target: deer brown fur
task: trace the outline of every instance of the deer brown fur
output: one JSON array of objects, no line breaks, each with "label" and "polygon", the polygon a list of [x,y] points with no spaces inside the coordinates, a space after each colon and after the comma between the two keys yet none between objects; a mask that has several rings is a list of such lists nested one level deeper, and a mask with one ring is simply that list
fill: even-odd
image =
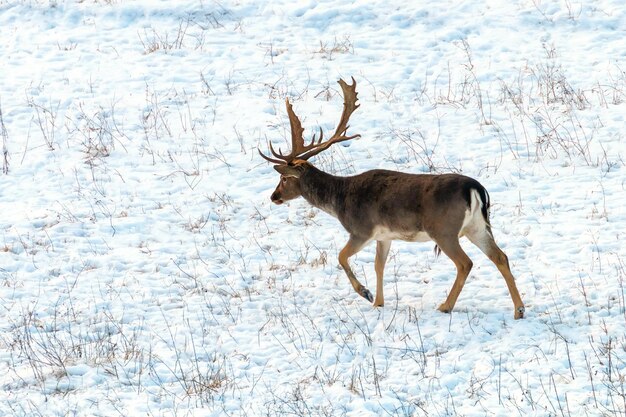
[{"label": "deer brown fur", "polygon": [[[495,242],[489,221],[489,194],[477,180],[459,174],[421,175],[385,170],[372,170],[353,176],[344,177],[332,175],[316,168],[306,160],[337,142],[351,139],[358,136],[346,136],[348,118],[356,108],[356,81],[351,86],[340,80],[345,100],[343,114],[335,134],[326,142],[322,142],[322,133],[316,143],[315,136],[309,145],[304,145],[300,122],[287,101],[287,107],[292,128],[292,151],[287,156],[271,148],[274,159],[261,154],[265,159],[276,164],[274,168],[281,174],[281,181],[270,198],[274,203],[280,204],[301,196],[311,204],[337,218],[348,233],[350,238],[339,254],[339,261],[356,292],[377,306],[384,306],[383,285],[384,268],[392,240],[417,241],[434,241],[438,248],[453,261],[457,269],[456,279],[446,299],[438,310],[451,313],[473,264],[459,243],[459,238],[464,236],[482,250],[497,267],[504,278],[514,304],[514,318],[523,318],[525,309],[509,266],[508,258]],[[347,261],[373,239],[377,241],[375,268],[377,279],[375,298],[357,279]]]}]

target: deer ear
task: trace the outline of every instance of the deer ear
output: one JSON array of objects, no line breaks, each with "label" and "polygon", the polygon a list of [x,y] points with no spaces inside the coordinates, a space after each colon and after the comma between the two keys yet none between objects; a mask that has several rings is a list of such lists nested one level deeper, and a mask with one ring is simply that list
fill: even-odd
[{"label": "deer ear", "polygon": [[302,170],[297,167],[286,165],[276,165],[275,164],[274,169],[282,175],[288,177],[292,177],[299,178]]}]

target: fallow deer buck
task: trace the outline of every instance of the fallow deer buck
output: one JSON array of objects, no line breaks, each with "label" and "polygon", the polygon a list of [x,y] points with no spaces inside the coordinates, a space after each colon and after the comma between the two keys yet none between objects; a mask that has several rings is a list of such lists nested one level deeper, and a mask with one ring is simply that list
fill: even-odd
[{"label": "fallow deer buck", "polygon": [[[332,136],[324,142],[321,128],[319,140],[314,136],[308,146],[304,143],[302,126],[287,98],[286,106],[291,128],[292,144],[291,153],[276,152],[270,143],[271,158],[258,151],[262,157],[275,165],[274,169],[281,174],[280,182],[271,196],[272,203],[280,204],[301,196],[311,204],[337,218],[349,234],[349,240],[337,257],[356,292],[377,306],[383,306],[383,273],[392,240],[417,241],[422,242],[432,240],[454,263],[457,269],[456,279],[444,303],[439,306],[439,311],[451,313],[473,264],[459,243],[459,238],[465,236],[483,252],[495,264],[505,280],[513,302],[515,319],[523,318],[525,310],[508,263],[507,257],[494,240],[489,221],[489,196],[485,188],[476,180],[459,174],[419,175],[378,169],[347,177],[335,176],[318,169],[307,160],[337,143],[356,138],[361,135],[346,136],[350,116],[357,108],[356,82],[352,77],[352,86],[339,79],[344,98],[344,108],[339,124]],[[373,240],[377,241],[375,261],[376,283],[376,297],[358,281],[349,265],[348,259]]]}]

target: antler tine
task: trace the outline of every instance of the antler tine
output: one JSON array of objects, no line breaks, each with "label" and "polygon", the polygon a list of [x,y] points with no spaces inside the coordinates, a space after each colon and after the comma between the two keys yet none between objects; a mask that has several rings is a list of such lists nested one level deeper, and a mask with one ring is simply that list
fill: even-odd
[{"label": "antler tine", "polygon": [[271,153],[276,157],[282,159],[286,156],[284,154],[283,156],[282,150],[279,148],[278,152],[275,151],[271,142],[269,144]]},{"label": "antler tine", "polygon": [[321,127],[319,128],[320,132],[320,136],[318,140],[316,142],[316,134],[314,134],[310,145],[314,145],[312,144],[318,145],[322,142],[323,138],[323,131]]},{"label": "antler tine", "polygon": [[351,115],[360,105],[355,103],[357,102],[356,82],[353,76],[352,79],[352,84],[348,85],[342,78],[338,82],[342,89],[344,100],[344,106],[340,121],[332,137],[325,142],[322,142],[321,137],[318,143],[308,152],[298,157],[305,160],[306,160],[329,148],[332,144],[356,138],[362,136],[359,134],[348,136],[344,136],[349,126],[347,124]]},{"label": "antler tine", "polygon": [[275,151],[271,142],[269,142],[269,147],[272,154],[274,156],[279,159],[277,159],[269,157],[264,154],[257,148],[258,151],[261,156],[268,161],[277,164],[283,164],[288,161],[287,160],[288,154],[287,156],[283,155],[283,154],[280,148],[278,152]]},{"label": "antler tine", "polygon": [[275,164],[284,164],[285,162],[286,161],[282,160],[271,158],[262,153],[258,147],[257,150],[261,157],[262,157],[268,161]]}]

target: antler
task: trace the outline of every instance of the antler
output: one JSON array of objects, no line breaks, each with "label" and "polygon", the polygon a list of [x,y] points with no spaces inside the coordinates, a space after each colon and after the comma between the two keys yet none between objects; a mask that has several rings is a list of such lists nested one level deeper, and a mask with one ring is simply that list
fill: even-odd
[{"label": "antler", "polygon": [[344,99],[344,106],[341,118],[333,136],[323,143],[323,132],[320,127],[320,137],[316,142],[316,135],[313,135],[311,142],[307,145],[304,144],[303,133],[303,129],[300,121],[293,111],[292,105],[286,99],[286,106],[291,128],[292,142],[291,152],[285,156],[280,149],[276,152],[271,143],[269,144],[271,153],[276,159],[266,156],[259,150],[259,154],[268,161],[277,164],[287,164],[296,159],[300,159],[307,160],[330,147],[332,144],[360,137],[360,135],[344,136],[349,126],[347,124],[351,115],[360,105],[356,104],[357,99],[356,82],[352,76],[352,85],[349,85],[341,79],[338,82],[342,88]]},{"label": "antler", "polygon": [[[298,158],[306,160],[329,148],[333,144],[356,138],[362,136],[359,134],[348,136],[344,136],[348,128],[348,122],[351,115],[360,105],[356,104],[358,92],[356,92],[356,82],[352,76],[352,85],[348,85],[344,80],[340,79],[338,82],[342,88],[344,99],[344,107],[340,121],[332,137],[325,142],[322,142],[323,133],[320,128],[320,138],[316,145],[312,147],[310,151],[303,155]],[[315,141],[315,135],[313,139]]]}]

